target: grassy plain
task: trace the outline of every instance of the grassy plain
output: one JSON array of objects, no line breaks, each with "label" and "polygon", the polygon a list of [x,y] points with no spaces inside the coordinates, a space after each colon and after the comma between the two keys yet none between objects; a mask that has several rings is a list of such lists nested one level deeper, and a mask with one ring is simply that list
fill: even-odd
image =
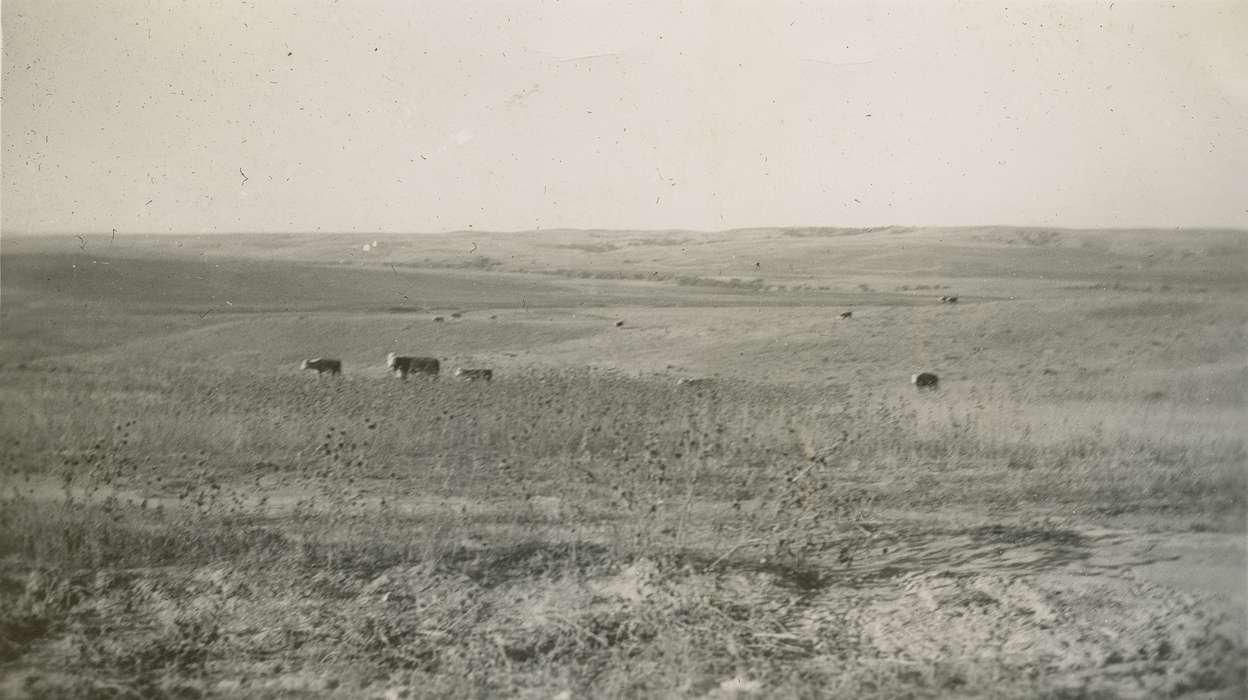
[{"label": "grassy plain", "polygon": [[[240,236],[5,239],[0,269],[0,696],[130,697],[157,694],[248,696],[797,697],[1240,697],[1246,688],[1244,660],[1248,238],[1242,232],[892,229],[774,229],[713,233],[564,231],[428,236]],[[384,373],[390,351],[440,357],[444,365],[494,367],[495,383],[399,382]],[[341,357],[346,376],[321,379],[298,370],[300,359]],[[907,379],[919,370],[940,373],[940,391],[916,393]]]}]

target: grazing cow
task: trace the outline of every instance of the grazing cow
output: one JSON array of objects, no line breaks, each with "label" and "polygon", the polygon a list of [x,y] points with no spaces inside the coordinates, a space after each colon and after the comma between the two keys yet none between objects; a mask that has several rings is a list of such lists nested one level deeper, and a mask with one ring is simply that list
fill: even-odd
[{"label": "grazing cow", "polygon": [[454,376],[465,381],[485,381],[487,382],[492,380],[492,369],[473,369],[457,368],[454,374]]},{"label": "grazing cow", "polygon": [[852,311],[844,311],[839,314],[839,319],[850,319],[853,315]]},{"label": "grazing cow", "polygon": [[300,370],[315,370],[318,376],[328,372],[330,375],[340,375],[342,371],[342,362],[336,359],[315,358],[302,360]]},{"label": "grazing cow", "polygon": [[410,374],[414,373],[436,378],[440,370],[440,362],[437,358],[423,357],[397,356],[394,352],[387,355],[387,367],[395,376],[404,379]]},{"label": "grazing cow", "polygon": [[921,390],[926,389],[936,389],[940,380],[936,374],[928,372],[923,372],[912,375],[911,380],[912,384],[917,388]]},{"label": "grazing cow", "polygon": [[454,319],[459,319],[463,316],[462,312],[453,312],[450,316]]},{"label": "grazing cow", "polygon": [[618,320],[615,324],[616,327],[621,327],[625,324],[623,320]]},{"label": "grazing cow", "polygon": [[941,296],[940,299],[941,303],[954,304],[958,302],[958,296]]},{"label": "grazing cow", "polygon": [[444,317],[440,316],[435,316],[433,319],[434,322],[442,322],[445,320]]}]

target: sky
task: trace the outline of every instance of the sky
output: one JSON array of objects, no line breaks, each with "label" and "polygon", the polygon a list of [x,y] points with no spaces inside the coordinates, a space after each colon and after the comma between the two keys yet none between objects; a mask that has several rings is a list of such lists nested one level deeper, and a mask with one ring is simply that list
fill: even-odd
[{"label": "sky", "polygon": [[1248,2],[787,2],[282,0],[2,0],[1,225],[4,236],[34,233],[397,232],[571,228],[718,230],[752,226],[1003,225],[1090,227],[1248,226]]}]

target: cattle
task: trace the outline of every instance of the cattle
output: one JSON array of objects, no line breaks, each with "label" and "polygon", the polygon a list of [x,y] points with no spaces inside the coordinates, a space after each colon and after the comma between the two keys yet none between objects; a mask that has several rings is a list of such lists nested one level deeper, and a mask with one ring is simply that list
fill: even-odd
[{"label": "cattle", "polygon": [[624,321],[622,320],[618,320],[615,324],[616,327],[623,327],[624,323]]},{"label": "cattle", "polygon": [[920,372],[922,373],[913,374],[911,378],[911,383],[917,388],[921,390],[928,390],[938,388],[939,379],[936,374],[929,372]]},{"label": "cattle", "polygon": [[406,379],[407,375],[413,373],[436,378],[440,370],[440,363],[438,359],[429,357],[398,356],[394,352],[387,355],[387,367],[397,378]]},{"label": "cattle", "polygon": [[445,320],[444,317],[440,316],[435,316],[433,319],[434,322],[442,322]]},{"label": "cattle", "polygon": [[958,296],[942,296],[939,298],[941,303],[952,304],[956,304],[958,301]]},{"label": "cattle", "polygon": [[340,375],[342,371],[342,362],[336,359],[319,358],[307,359],[302,361],[300,370],[315,370],[318,376],[327,373],[334,375]]},{"label": "cattle", "polygon": [[450,316],[454,319],[459,319],[463,316],[462,312],[453,312]]},{"label": "cattle", "polygon": [[677,386],[684,387],[704,387],[710,385],[713,381],[709,378],[701,377],[703,378],[682,378],[677,380]]},{"label": "cattle", "polygon": [[485,369],[477,368],[473,369],[457,368],[453,376],[462,380],[471,382],[476,381],[491,381],[493,374],[492,369]]},{"label": "cattle", "polygon": [[844,311],[839,314],[839,318],[843,320],[852,318],[853,314],[852,311]]}]

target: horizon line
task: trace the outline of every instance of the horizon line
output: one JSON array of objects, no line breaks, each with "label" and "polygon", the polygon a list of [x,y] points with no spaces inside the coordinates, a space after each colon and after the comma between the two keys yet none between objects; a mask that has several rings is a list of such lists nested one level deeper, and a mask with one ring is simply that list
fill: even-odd
[{"label": "horizon line", "polygon": [[1142,226],[1063,226],[996,224],[938,225],[893,224],[864,226],[807,225],[798,224],[746,226],[720,229],[670,228],[616,228],[567,226],[524,229],[483,229],[463,228],[429,231],[229,231],[207,232],[153,231],[123,231],[112,229],[104,231],[79,231],[21,232],[0,230],[0,237],[36,238],[72,237],[81,235],[100,236],[177,236],[200,237],[223,236],[413,236],[490,235],[516,235],[563,232],[644,233],[709,235],[768,230],[804,230],[815,229],[872,232],[894,229],[920,231],[996,229],[1066,231],[1071,232],[1172,232],[1195,231],[1239,233],[1248,234],[1248,227],[1220,225]]}]

